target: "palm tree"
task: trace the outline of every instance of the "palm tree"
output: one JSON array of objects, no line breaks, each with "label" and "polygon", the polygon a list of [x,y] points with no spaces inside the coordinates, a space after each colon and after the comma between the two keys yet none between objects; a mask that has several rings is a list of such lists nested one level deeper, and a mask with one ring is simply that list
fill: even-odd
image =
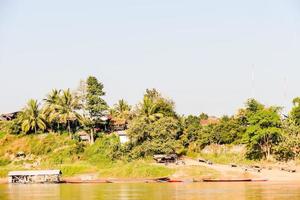
[{"label": "palm tree", "polygon": [[130,109],[131,111],[131,107],[124,99],[120,99],[122,100],[119,100],[117,104],[114,105],[114,110],[118,116],[118,117],[127,119],[129,115]]},{"label": "palm tree", "polygon": [[81,118],[80,114],[77,113],[77,109],[78,111],[81,107],[81,106],[77,98],[73,96],[69,89],[63,91],[62,92],[58,99],[56,106],[56,110],[57,110],[60,121],[66,125],[68,129],[69,134],[71,135],[71,121],[78,119],[80,120]]},{"label": "palm tree", "polygon": [[[58,122],[59,118],[59,116],[57,110],[57,106],[59,99],[61,91],[62,90],[53,89],[46,97],[44,100],[45,101],[45,105],[42,110],[43,115],[44,114],[46,122],[47,122],[50,126],[52,130],[52,126],[51,124],[54,122]],[[59,129],[59,123],[57,123],[58,127]]]},{"label": "palm tree", "polygon": [[23,109],[19,115],[19,119],[21,123],[21,127],[23,132],[27,133],[30,131],[34,131],[34,133],[37,133],[37,129],[45,130],[46,128],[44,117],[39,107],[40,107],[36,100],[30,99],[27,104],[25,108]]},{"label": "palm tree", "polygon": [[152,121],[156,120],[155,119],[163,117],[163,114],[161,113],[160,112],[159,106],[158,106],[157,102],[150,98],[146,96],[145,96],[140,106],[140,114],[148,118]]}]

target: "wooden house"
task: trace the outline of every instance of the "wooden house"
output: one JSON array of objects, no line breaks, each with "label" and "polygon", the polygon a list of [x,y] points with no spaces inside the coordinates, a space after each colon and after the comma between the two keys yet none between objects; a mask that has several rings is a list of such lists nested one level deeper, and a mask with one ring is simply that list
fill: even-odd
[{"label": "wooden house", "polygon": [[159,155],[154,155],[153,158],[157,163],[175,163],[178,159],[177,155],[175,154],[157,154]]},{"label": "wooden house", "polygon": [[60,170],[31,170],[29,171],[13,171],[9,172],[8,177],[8,182],[11,183],[29,184],[32,183],[60,183],[61,179],[61,174],[62,174]]},{"label": "wooden house", "polygon": [[13,112],[11,113],[1,114],[0,117],[0,121],[10,121],[16,119],[19,112]]}]

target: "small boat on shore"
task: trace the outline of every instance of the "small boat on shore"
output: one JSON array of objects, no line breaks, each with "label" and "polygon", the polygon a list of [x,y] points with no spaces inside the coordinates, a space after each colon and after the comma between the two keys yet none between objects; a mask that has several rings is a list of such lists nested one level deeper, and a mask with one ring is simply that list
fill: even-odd
[{"label": "small boat on shore", "polygon": [[253,180],[251,179],[202,179],[203,182],[250,182]]},{"label": "small boat on shore", "polygon": [[96,183],[94,184],[101,183],[112,183],[111,181],[107,180],[64,180],[62,181],[61,182],[61,183],[74,184],[82,184],[89,183],[87,184]]},{"label": "small boat on shore", "polygon": [[203,182],[264,182],[268,180],[265,179],[202,179]]},{"label": "small boat on shore", "polygon": [[167,178],[169,177],[165,177],[161,178],[155,179],[156,182],[163,183],[179,183],[184,181],[181,180],[173,179]]}]

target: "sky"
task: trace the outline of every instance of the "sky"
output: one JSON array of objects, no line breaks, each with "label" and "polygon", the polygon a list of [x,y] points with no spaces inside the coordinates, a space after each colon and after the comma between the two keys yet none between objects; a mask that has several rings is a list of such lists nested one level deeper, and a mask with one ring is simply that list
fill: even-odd
[{"label": "sky", "polygon": [[133,105],[140,101],[146,88],[156,88],[165,96],[174,100],[177,111],[181,114],[199,114],[203,112],[217,116],[235,114],[238,108],[243,107],[246,100],[252,97],[267,105],[277,105],[285,107],[286,113],[291,107],[292,98],[300,95],[300,0],[253,0],[249,1],[233,0],[125,0],[87,0],[83,1],[69,0],[53,0],[49,1],[31,0],[0,0],[0,113],[12,112],[21,109],[30,97],[41,101],[52,88],[62,89],[67,88],[76,89],[80,80],[92,75],[96,77],[104,84],[106,93],[105,100],[111,105],[123,98]]}]

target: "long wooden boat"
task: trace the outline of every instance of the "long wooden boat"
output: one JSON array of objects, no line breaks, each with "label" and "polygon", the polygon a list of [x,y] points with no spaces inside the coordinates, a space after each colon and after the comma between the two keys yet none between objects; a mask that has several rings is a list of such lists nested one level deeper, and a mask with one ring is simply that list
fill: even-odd
[{"label": "long wooden boat", "polygon": [[250,182],[253,180],[251,179],[202,179],[203,182]]},{"label": "long wooden boat", "polygon": [[266,179],[202,179],[203,182],[265,182],[269,180]]},{"label": "long wooden boat", "polygon": [[60,182],[62,183],[75,184],[79,184],[90,183],[88,184],[92,183],[96,183],[94,184],[99,183],[112,183],[111,181],[105,180],[67,180],[65,181]]}]

